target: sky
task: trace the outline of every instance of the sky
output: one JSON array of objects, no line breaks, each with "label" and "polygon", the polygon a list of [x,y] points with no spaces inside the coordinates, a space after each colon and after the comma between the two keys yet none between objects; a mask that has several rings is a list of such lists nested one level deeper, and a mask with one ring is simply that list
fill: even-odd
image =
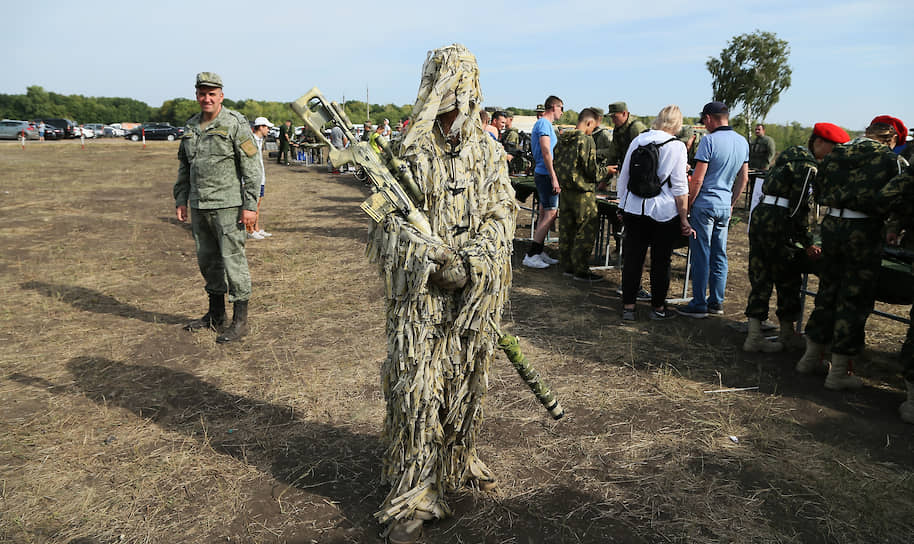
[{"label": "sky", "polygon": [[733,36],[758,30],[772,32],[789,43],[793,82],[767,116],[767,122],[812,124],[823,120],[861,131],[875,115],[890,114],[914,126],[914,11],[900,3],[881,0],[818,2],[779,1],[655,0],[640,3],[592,0],[506,2],[467,0],[460,2],[406,1],[284,2],[165,0],[149,2],[95,0],[71,1],[4,2],[4,49],[0,57],[0,94],[23,94],[31,84],[62,94],[135,98],[155,107],[174,97],[193,98],[195,73],[214,70],[224,78],[226,98],[291,102],[316,85],[330,100],[356,99],[378,104],[411,104],[415,101],[422,64],[429,49],[460,42],[476,54],[486,106],[532,108],[553,93],[575,110],[624,100],[635,115],[654,115],[667,104],[678,104],[686,115],[696,115],[712,95],[707,59],[718,56]]}]

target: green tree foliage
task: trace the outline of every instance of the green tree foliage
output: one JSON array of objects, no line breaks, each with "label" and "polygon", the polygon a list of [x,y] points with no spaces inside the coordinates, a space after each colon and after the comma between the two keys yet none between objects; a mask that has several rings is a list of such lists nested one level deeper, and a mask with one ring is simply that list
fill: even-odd
[{"label": "green tree foliage", "polygon": [[[393,127],[410,116],[412,111],[412,105],[407,105],[397,106],[393,104],[379,105],[381,104],[370,104],[370,120],[374,125],[382,124],[384,119],[388,119]],[[369,112],[367,104],[365,102],[353,100],[348,100],[343,105],[343,109],[351,121],[356,125],[364,123]]]},{"label": "green tree foliage", "polygon": [[713,99],[722,101],[732,108],[739,106],[741,110],[740,115],[745,118],[744,123],[749,126],[764,118],[778,101],[781,93],[790,86],[792,70],[788,64],[789,46],[787,41],[778,39],[775,33],[756,31],[750,34],[742,34],[731,39],[719,58],[709,58],[706,65],[712,77]]},{"label": "green tree foliage", "polygon": [[67,118],[82,123],[90,123],[94,122],[109,123],[125,121],[134,121],[143,122],[149,120],[153,112],[151,108],[143,102],[128,98],[90,97],[79,95],[63,95],[46,91],[40,86],[29,86],[25,95],[14,95],[0,94],[0,117],[27,120],[38,118],[57,117]]}]

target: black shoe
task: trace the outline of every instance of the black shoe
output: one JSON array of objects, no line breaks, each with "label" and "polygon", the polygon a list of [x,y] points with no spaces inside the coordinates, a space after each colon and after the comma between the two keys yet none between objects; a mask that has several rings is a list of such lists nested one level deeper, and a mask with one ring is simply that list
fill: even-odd
[{"label": "black shoe", "polygon": [[654,309],[651,310],[650,319],[652,320],[659,321],[671,319],[676,317],[676,314],[667,308],[663,308],[662,310],[658,310]]},{"label": "black shoe", "polygon": [[577,281],[582,281],[597,282],[604,281],[604,278],[602,276],[589,272],[583,275],[574,274],[573,278]]},{"label": "black shoe", "polygon": [[248,307],[248,301],[236,301],[234,305],[232,324],[220,335],[216,339],[217,343],[225,343],[237,340],[246,335],[248,331],[247,319]]},{"label": "black shoe", "polygon": [[219,295],[209,294],[209,309],[207,313],[199,319],[191,321],[184,326],[184,330],[189,331],[204,329],[208,328],[218,332],[224,327],[227,320],[225,305],[224,295]]},{"label": "black shoe", "polygon": [[690,305],[686,305],[678,308],[676,308],[676,312],[680,315],[693,318],[706,318],[708,315],[707,310],[703,311],[696,308]]},{"label": "black shoe", "polygon": [[708,315],[723,315],[723,311],[722,306],[712,304],[708,304],[707,311]]},{"label": "black shoe", "polygon": [[651,301],[651,297],[652,299],[651,293],[644,289],[645,288],[640,288],[640,289],[636,296],[636,300],[641,301]]},{"label": "black shoe", "polygon": [[622,321],[636,321],[636,313],[635,309],[627,309],[623,308],[622,313]]}]

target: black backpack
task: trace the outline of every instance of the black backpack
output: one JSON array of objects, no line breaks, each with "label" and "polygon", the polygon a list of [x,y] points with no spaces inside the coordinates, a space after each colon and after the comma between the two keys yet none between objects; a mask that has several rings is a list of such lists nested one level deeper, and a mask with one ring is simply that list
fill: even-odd
[{"label": "black backpack", "polygon": [[666,180],[660,180],[657,172],[659,164],[659,149],[671,141],[675,141],[677,137],[673,137],[660,144],[652,142],[638,147],[632,152],[629,161],[629,172],[628,191],[644,199],[655,197],[660,194],[662,185],[666,183],[671,184],[669,176]]}]

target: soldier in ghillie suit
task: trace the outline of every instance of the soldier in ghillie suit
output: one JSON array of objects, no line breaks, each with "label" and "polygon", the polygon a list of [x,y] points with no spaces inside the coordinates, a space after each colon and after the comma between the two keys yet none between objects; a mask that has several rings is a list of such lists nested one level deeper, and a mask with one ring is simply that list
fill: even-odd
[{"label": "soldier in ghillie suit", "polygon": [[576,128],[561,134],[555,150],[554,166],[562,191],[562,197],[559,202],[560,261],[564,268],[564,274],[580,281],[602,281],[603,277],[592,273],[588,267],[596,237],[598,213],[594,192],[598,171],[595,146],[591,134],[602,116],[591,108],[585,108],[579,115]]},{"label": "soldier in ghillie suit", "polygon": [[831,344],[831,365],[825,381],[825,388],[836,390],[861,388],[863,382],[853,374],[852,362],[862,350],[865,338],[865,323],[874,305],[883,244],[883,213],[880,206],[879,193],[889,180],[900,173],[900,159],[891,151],[898,136],[893,126],[882,123],[873,123],[865,130],[865,136],[856,138],[845,145],[839,145],[823,160],[814,183],[816,203],[829,207],[822,223],[822,262],[819,286],[814,309],[806,327],[806,352],[797,364],[799,371],[813,371],[820,366],[827,345]]},{"label": "soldier in ghillie suit", "polygon": [[[814,243],[808,226],[810,191],[820,161],[838,144],[845,144],[850,138],[844,130],[832,123],[816,123],[807,146],[793,146],[782,152],[767,176],[762,187],[763,196],[752,214],[749,232],[749,277],[751,288],[745,313],[749,320],[749,332],[742,349],[748,352],[776,352],[786,348],[802,349],[802,338],[795,333],[795,322],[800,318],[803,251],[810,258],[818,258],[821,251]],[[761,323],[768,318],[769,299],[775,284],[777,288],[777,316],[781,325],[777,342],[768,342],[762,334]]]},{"label": "soldier in ghillie suit", "polygon": [[496,335],[511,279],[511,256],[517,208],[508,176],[504,149],[485,133],[479,117],[482,100],[475,57],[461,44],[430,51],[423,67],[419,94],[397,156],[408,162],[424,200],[417,205],[426,214],[438,242],[422,235],[396,214],[371,229],[368,250],[369,259],[378,263],[386,287],[388,354],[382,368],[382,387],[386,401],[382,481],[392,487],[376,516],[387,527],[385,534],[392,543],[415,542],[421,535],[423,521],[446,517],[450,513],[444,495],[465,485],[486,489],[494,487],[495,477],[477,456],[476,443],[489,366],[496,348]]}]

